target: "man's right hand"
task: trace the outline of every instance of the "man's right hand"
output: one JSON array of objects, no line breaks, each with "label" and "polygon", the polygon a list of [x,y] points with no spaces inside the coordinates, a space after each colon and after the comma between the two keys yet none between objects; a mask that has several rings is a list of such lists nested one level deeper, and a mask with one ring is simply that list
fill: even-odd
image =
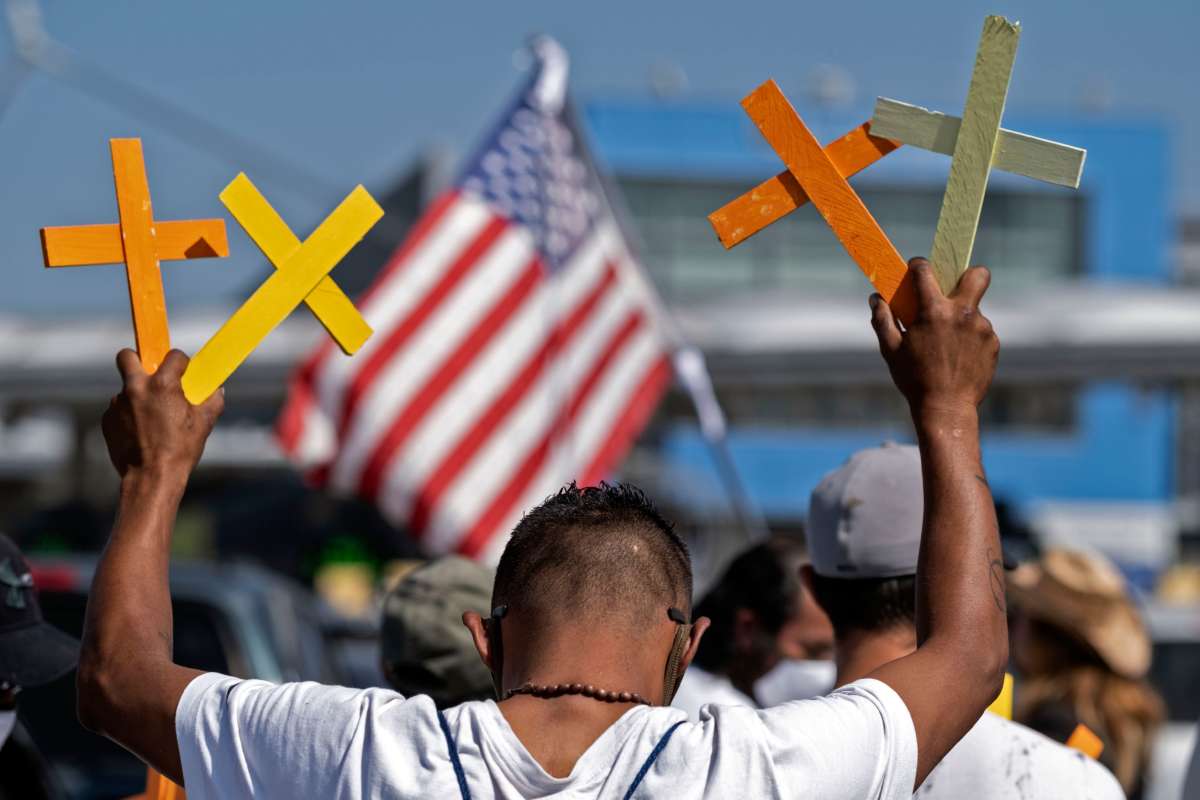
[{"label": "man's right hand", "polygon": [[113,465],[123,478],[131,473],[167,471],[187,477],[198,462],[207,439],[224,406],[223,392],[219,391],[199,406],[194,406],[185,398],[180,382],[189,358],[179,350],[171,350],[155,374],[146,373],[133,350],[125,349],[118,354],[116,362],[123,381],[123,391],[113,398],[102,420],[102,429]]},{"label": "man's right hand", "polygon": [[1004,589],[996,513],[981,458],[977,409],[992,379],[998,355],[998,339],[977,307],[990,281],[985,267],[968,269],[951,295],[943,296],[927,261],[916,258],[909,263],[918,306],[913,323],[903,330],[880,297],[872,297],[873,322],[882,352],[896,384],[909,402],[922,462],[924,517],[916,580],[916,626],[918,646],[916,652],[879,667],[870,675],[890,685],[899,695],[910,713],[917,740],[917,766],[914,789],[974,724],[1000,690],[1008,657]]},{"label": "man's right hand", "polygon": [[978,306],[991,280],[986,267],[976,266],[965,272],[956,288],[948,297],[942,294],[928,260],[914,257],[909,263],[917,299],[917,314],[911,325],[902,330],[887,303],[877,294],[871,296],[872,324],[878,338],[880,349],[896,385],[907,399],[914,417],[928,410],[975,410],[983,398],[994,374],[999,350],[999,343],[990,323],[979,310]]}]

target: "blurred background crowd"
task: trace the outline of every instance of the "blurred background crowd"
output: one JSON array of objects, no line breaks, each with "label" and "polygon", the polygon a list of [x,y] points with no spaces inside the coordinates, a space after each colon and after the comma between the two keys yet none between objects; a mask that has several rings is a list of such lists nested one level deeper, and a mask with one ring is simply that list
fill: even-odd
[{"label": "blurred background crowd", "polygon": [[[832,629],[795,576],[805,557],[804,523],[811,487],[856,449],[912,436],[866,321],[866,284],[815,211],[804,209],[728,253],[715,240],[705,215],[781,168],[736,101],[765,78],[776,77],[822,141],[866,120],[876,94],[958,113],[982,14],[1002,12],[1026,25],[1004,126],[1088,149],[1083,185],[1074,192],[994,172],[974,254],[994,271],[986,309],[1003,343],[999,375],[982,410],[984,458],[1000,515],[1011,595],[1015,717],[1059,739],[1068,720],[1082,720],[1105,740],[1105,762],[1135,797],[1177,798],[1200,714],[1200,163],[1200,111],[1188,103],[1200,73],[1189,38],[1200,22],[1196,5],[1170,1],[1140,10],[1121,4],[936,4],[857,20],[851,11],[738,6],[739,26],[718,24],[723,4],[692,4],[686,13],[619,3],[620,10],[541,7],[518,16],[480,8],[477,20],[352,4],[264,3],[251,7],[112,8],[10,1],[7,10],[0,115],[7,190],[0,200],[0,332],[0,528],[26,551],[47,620],[78,636],[95,559],[111,525],[116,483],[99,435],[99,417],[117,384],[110,357],[130,342],[126,297],[116,267],[44,272],[35,235],[40,225],[102,222],[114,214],[104,142],[111,135],[143,136],[157,212],[169,217],[208,216],[219,188],[240,168],[259,178],[285,218],[304,231],[356,182],[365,182],[388,212],[386,230],[353,251],[334,275],[348,295],[359,294],[454,172],[530,64],[521,43],[532,28],[555,32],[573,58],[572,84],[580,125],[638,240],[642,263],[682,336],[702,352],[728,429],[716,448],[682,387],[670,389],[614,476],[643,486],[685,533],[696,559],[699,610],[716,621],[696,664],[724,690],[769,704],[773,681],[829,688]],[[404,530],[368,503],[311,489],[282,453],[272,433],[292,371],[323,333],[310,316],[295,314],[228,383],[226,409],[186,497],[174,541],[175,656],[181,664],[241,676],[400,688],[451,704],[491,692],[456,613],[489,606],[489,568],[454,556],[430,562]],[[23,693],[17,736],[67,798],[121,797],[138,791],[146,773],[129,754],[77,726],[72,675]],[[906,149],[865,171],[853,184],[903,254],[923,254],[931,241],[949,161]],[[163,265],[175,341],[193,351],[268,269],[239,231],[230,230],[235,255],[225,262]]]}]

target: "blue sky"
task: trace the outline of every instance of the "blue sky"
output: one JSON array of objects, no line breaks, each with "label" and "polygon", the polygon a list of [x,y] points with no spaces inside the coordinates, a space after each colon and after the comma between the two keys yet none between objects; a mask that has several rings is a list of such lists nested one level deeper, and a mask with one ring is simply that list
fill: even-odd
[{"label": "blue sky", "polygon": [[[166,96],[347,191],[359,181],[380,192],[420,151],[433,147],[462,154],[518,80],[513,55],[530,32],[546,31],[563,41],[573,58],[573,88],[577,96],[647,94],[652,64],[667,60],[684,69],[691,95],[732,104],[762,80],[774,76],[789,93],[799,93],[812,66],[829,62],[846,68],[857,88],[855,105],[867,113],[876,94],[955,112],[961,108],[982,18],[998,12],[1024,25],[1008,108],[1024,114],[1084,114],[1084,96],[1106,95],[1109,117],[1158,120],[1172,133],[1175,174],[1172,196],[1180,213],[1200,214],[1200,154],[1189,144],[1200,140],[1199,68],[1194,41],[1200,26],[1200,4],[1192,0],[1145,2],[1040,2],[776,3],[693,0],[687,3],[388,3],[257,0],[250,2],[48,2],[44,7],[46,28],[65,44],[132,82]],[[37,73],[26,81],[0,124],[5,191],[0,196],[1,312],[72,313],[113,311],[127,304],[119,266],[43,271],[36,230],[43,225],[116,221],[107,139],[112,136],[142,136],[157,218],[225,216],[216,195],[239,169],[255,178],[255,162],[236,153],[226,160],[198,151],[162,130]],[[236,292],[267,270],[250,242],[231,221],[231,259],[164,264],[169,306],[237,301]],[[342,197],[301,192],[263,180],[261,189],[302,236]],[[12,53],[6,37],[0,55]]]}]

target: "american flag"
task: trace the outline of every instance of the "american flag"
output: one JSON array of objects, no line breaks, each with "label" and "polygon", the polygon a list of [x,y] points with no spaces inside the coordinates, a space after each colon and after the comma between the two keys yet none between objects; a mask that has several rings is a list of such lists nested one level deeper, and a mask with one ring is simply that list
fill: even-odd
[{"label": "american flag", "polygon": [[552,40],[534,46],[539,58],[529,80],[455,184],[431,206],[358,304],[375,333],[356,356],[347,358],[325,341],[298,370],[277,429],[284,450],[328,488],[373,500],[389,520],[408,529],[430,553],[458,552],[494,563],[520,515],[569,480],[595,484],[617,465],[654,409],[672,376],[665,318],[622,231],[571,115],[566,90],[566,55]]}]

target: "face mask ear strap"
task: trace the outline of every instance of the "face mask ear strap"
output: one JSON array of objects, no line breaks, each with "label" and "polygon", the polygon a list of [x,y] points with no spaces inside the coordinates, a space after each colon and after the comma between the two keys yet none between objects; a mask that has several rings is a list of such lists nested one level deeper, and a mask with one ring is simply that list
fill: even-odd
[{"label": "face mask ear strap", "polygon": [[487,625],[488,642],[492,665],[491,672],[492,683],[498,700],[502,699],[503,649],[500,621],[507,613],[508,605],[500,605],[493,609]]},{"label": "face mask ear strap", "polygon": [[690,641],[690,635],[693,625],[687,621],[687,617],[679,609],[672,607],[668,609],[668,616],[677,626],[666,666],[664,677],[664,705],[670,705],[678,689],[683,673],[682,661]]}]

